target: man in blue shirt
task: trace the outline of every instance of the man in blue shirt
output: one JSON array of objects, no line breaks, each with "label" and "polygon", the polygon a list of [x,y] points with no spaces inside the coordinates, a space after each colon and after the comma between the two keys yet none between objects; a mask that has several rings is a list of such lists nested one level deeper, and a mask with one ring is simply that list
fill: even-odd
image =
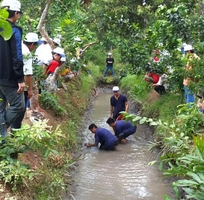
[{"label": "man in blue shirt", "polygon": [[111,96],[110,101],[110,117],[116,120],[119,116],[121,111],[123,111],[127,112],[129,107],[128,100],[127,102],[127,97],[119,92],[119,88],[118,86],[114,86],[112,90],[115,93],[113,94],[115,95]]},{"label": "man in blue shirt", "polygon": [[100,147],[99,148],[103,150],[115,150],[115,148],[118,143],[118,139],[108,130],[104,128],[98,128],[95,124],[91,124],[89,127],[89,130],[93,133],[95,134],[95,143],[91,144],[92,143],[85,143],[85,146],[90,147],[98,146],[99,142],[100,143]]},{"label": "man in blue shirt", "polygon": [[[25,86],[23,68],[22,42],[22,29],[16,25],[16,23],[22,14],[21,9],[21,3],[17,0],[11,0],[9,1],[5,0],[1,2],[1,7],[7,9],[8,13],[8,17],[7,21],[8,21],[12,28],[12,35],[10,39],[6,40],[0,35],[0,100],[0,136],[6,137],[8,134],[7,130],[16,118],[23,112],[25,107],[24,96],[24,92]],[[6,104],[9,103],[9,106]]]},{"label": "man in blue shirt", "polygon": [[126,138],[130,135],[134,134],[136,131],[137,127],[132,125],[132,123],[128,121],[127,123],[125,120],[120,120],[116,121],[112,118],[109,118],[107,121],[107,122],[113,129],[115,133],[115,135],[118,139],[118,140],[124,144],[128,143],[127,142]]}]

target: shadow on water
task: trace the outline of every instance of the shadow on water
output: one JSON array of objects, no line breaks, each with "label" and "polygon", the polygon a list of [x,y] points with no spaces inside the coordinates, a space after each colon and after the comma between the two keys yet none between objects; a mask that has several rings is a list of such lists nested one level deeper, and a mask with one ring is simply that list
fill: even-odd
[{"label": "shadow on water", "polygon": [[[149,162],[155,159],[152,153],[148,151],[148,142],[145,138],[144,133],[146,128],[143,126],[139,126],[135,135],[128,138],[128,144],[117,146],[117,151],[110,152],[100,151],[96,148],[89,148],[83,147],[84,159],[80,160],[76,174],[74,178],[76,184],[75,193],[72,199],[79,200],[135,200],[139,199],[156,200],[160,200],[164,199],[164,194],[171,196],[168,185],[162,182],[162,178],[157,166],[148,166]],[[110,93],[101,93],[94,104],[94,109],[90,120],[87,124],[87,128],[90,123],[95,123],[97,126],[106,128],[113,132],[111,128],[105,123],[110,113],[109,109]],[[93,142],[94,135],[86,128],[83,133],[85,142]]]}]

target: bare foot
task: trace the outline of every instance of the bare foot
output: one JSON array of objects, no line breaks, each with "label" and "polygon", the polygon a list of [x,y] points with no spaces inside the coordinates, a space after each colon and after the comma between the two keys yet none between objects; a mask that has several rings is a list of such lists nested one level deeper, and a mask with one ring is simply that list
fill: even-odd
[{"label": "bare foot", "polygon": [[127,144],[127,140],[125,139],[121,139],[121,143],[123,144]]}]

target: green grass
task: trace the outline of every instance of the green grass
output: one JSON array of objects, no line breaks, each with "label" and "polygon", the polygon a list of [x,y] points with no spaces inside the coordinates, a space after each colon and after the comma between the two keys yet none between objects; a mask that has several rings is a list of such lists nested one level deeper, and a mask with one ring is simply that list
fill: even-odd
[{"label": "green grass", "polygon": [[122,90],[123,90],[129,93],[131,97],[132,97],[140,101],[144,101],[146,99],[151,88],[150,89],[150,84],[144,81],[143,80],[143,76],[132,75],[128,75],[122,79],[120,83]]}]

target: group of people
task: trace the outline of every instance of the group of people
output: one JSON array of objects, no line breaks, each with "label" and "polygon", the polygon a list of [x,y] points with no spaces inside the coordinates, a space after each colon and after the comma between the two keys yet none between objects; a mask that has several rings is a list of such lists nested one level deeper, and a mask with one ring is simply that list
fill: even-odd
[{"label": "group of people", "polygon": [[[183,80],[184,93],[185,101],[187,104],[192,103],[196,103],[196,96],[199,98],[197,102],[197,106],[198,106],[200,112],[204,113],[204,90],[202,87],[200,92],[196,95],[190,88],[190,84],[196,81],[194,79],[190,77],[189,78],[189,74],[194,67],[195,63],[194,61],[199,60],[200,60],[199,56],[195,53],[193,46],[189,44],[183,43],[181,49],[181,55],[185,57],[187,61],[185,67],[184,66],[185,72]],[[161,75],[156,73],[152,71],[151,72],[147,72],[144,77],[144,80],[151,83],[155,91],[159,93],[161,95],[166,93],[166,89],[167,89],[169,85],[168,80],[168,74],[172,74],[172,70],[171,67],[167,66],[167,73]],[[159,55],[159,51],[155,51],[155,55],[152,59],[153,62],[160,62]]]},{"label": "group of people", "polygon": [[[7,20],[10,24],[12,28],[12,34],[10,39],[6,40],[1,36],[0,37],[0,110],[0,135],[4,137],[8,136],[8,128],[11,127],[11,133],[20,128],[26,111],[26,106],[30,100],[35,99],[34,96],[38,96],[38,95],[39,91],[37,84],[33,79],[33,74],[34,72],[33,65],[34,61],[39,67],[43,67],[46,76],[52,75],[58,67],[62,65],[66,60],[64,49],[61,46],[61,39],[56,37],[52,40],[50,39],[53,45],[52,47],[45,38],[39,39],[37,33],[31,32],[26,34],[22,41],[22,30],[16,23],[22,14],[20,1],[16,0],[3,0],[1,3],[1,8],[7,10],[8,14]],[[37,102],[33,108],[34,113],[42,111],[39,105],[38,97],[37,98]],[[35,88],[36,85],[37,91]]]},{"label": "group of people", "polygon": [[38,38],[33,35],[28,35],[25,39],[24,44],[22,48],[22,29],[16,25],[16,23],[22,13],[21,10],[21,6],[20,2],[16,0],[10,1],[3,0],[1,4],[1,8],[6,8],[8,12],[8,18],[7,20],[10,24],[12,28],[12,35],[10,39],[6,40],[0,35],[0,100],[0,136],[6,137],[8,133],[7,129],[11,126],[15,127],[18,121],[21,121],[21,116],[25,111],[25,99],[24,90],[27,89],[27,94],[26,98],[30,98],[32,96],[32,92],[30,86],[30,76],[31,72],[28,66],[30,61],[26,62],[25,73],[23,68],[24,67],[23,52],[27,55],[29,61],[30,53],[33,49],[37,46]]},{"label": "group of people", "polygon": [[93,123],[87,128],[93,133],[94,133],[95,141],[94,143],[85,143],[86,148],[87,147],[94,147],[94,146],[98,147],[100,142],[100,146],[99,148],[103,150],[115,150],[117,145],[120,143],[125,144],[127,143],[127,137],[135,133],[137,128],[137,127],[133,125],[130,121],[126,122],[122,117],[121,111],[123,111],[127,112],[129,107],[129,105],[126,96],[122,94],[120,94],[118,86],[114,86],[112,90],[114,94],[114,95],[111,96],[110,101],[110,116],[107,120],[106,123],[113,129],[114,135],[107,129],[100,127],[96,127],[98,126]]},{"label": "group of people", "polygon": [[[160,74],[153,72],[155,71],[150,71],[146,72],[145,77],[144,75],[144,80],[151,83],[152,85],[152,86],[157,93],[161,95],[165,94],[169,86],[168,81],[168,74],[172,73],[171,72],[171,67],[169,66],[167,66],[166,73]],[[151,59],[152,62],[156,64],[157,63],[159,63],[161,59],[160,58],[160,51],[157,49],[153,51],[153,55]]]}]

